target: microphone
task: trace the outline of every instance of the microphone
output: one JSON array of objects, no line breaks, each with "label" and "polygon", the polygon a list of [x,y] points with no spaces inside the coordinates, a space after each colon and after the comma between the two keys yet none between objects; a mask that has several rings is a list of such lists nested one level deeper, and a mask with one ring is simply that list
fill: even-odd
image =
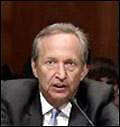
[{"label": "microphone", "polygon": [[76,98],[72,98],[71,101],[72,103],[76,105],[76,106],[82,114],[86,120],[90,123],[91,126],[95,126],[88,116],[86,114],[80,107],[77,102]]}]

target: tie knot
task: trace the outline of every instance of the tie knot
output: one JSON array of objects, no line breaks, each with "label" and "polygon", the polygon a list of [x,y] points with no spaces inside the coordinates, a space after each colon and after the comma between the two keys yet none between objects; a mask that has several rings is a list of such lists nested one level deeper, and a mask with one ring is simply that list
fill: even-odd
[{"label": "tie knot", "polygon": [[49,124],[50,125],[56,126],[57,124],[57,119],[56,119],[58,115],[60,112],[61,111],[55,108],[54,107],[51,111],[52,114],[50,119]]},{"label": "tie knot", "polygon": [[52,117],[57,117],[60,111],[61,110],[59,110],[55,108],[53,108],[52,111]]}]

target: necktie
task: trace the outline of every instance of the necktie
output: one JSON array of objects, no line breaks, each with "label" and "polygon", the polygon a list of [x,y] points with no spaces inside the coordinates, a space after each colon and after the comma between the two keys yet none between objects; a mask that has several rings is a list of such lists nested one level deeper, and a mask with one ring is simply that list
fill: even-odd
[{"label": "necktie", "polygon": [[51,112],[52,113],[49,123],[49,125],[56,126],[57,124],[57,119],[56,119],[60,111],[54,108],[53,108]]}]

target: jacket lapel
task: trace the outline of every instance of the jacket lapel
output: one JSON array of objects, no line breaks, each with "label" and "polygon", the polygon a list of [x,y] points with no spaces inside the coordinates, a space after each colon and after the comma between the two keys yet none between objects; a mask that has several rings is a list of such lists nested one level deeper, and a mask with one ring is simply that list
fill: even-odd
[{"label": "jacket lapel", "polygon": [[[69,122],[69,126],[84,126],[89,125],[88,121],[87,120],[79,110],[74,103],[73,105],[70,116]],[[84,111],[88,108],[87,107],[83,109],[85,110]]]},{"label": "jacket lapel", "polygon": [[39,126],[37,125],[42,126],[43,120],[43,118],[41,108],[39,92],[37,92],[37,93],[33,99],[32,104],[31,104],[29,109],[26,113],[23,122],[24,120],[24,125],[30,125],[31,126],[32,125],[37,126]]}]

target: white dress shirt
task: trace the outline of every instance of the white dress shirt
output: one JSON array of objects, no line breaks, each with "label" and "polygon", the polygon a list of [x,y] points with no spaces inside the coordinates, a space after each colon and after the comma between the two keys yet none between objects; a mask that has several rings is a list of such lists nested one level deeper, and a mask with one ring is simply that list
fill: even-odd
[{"label": "white dress shirt", "polygon": [[[68,126],[69,119],[72,106],[72,105],[69,101],[69,103],[60,107],[59,106],[59,110],[62,112],[59,113],[57,117],[57,121],[58,125],[56,126]],[[46,99],[44,97],[40,91],[40,97],[41,101],[40,99],[42,108],[43,120],[43,126],[51,126],[48,124],[52,114],[51,111],[51,109],[55,108],[54,107],[48,103]]]}]

